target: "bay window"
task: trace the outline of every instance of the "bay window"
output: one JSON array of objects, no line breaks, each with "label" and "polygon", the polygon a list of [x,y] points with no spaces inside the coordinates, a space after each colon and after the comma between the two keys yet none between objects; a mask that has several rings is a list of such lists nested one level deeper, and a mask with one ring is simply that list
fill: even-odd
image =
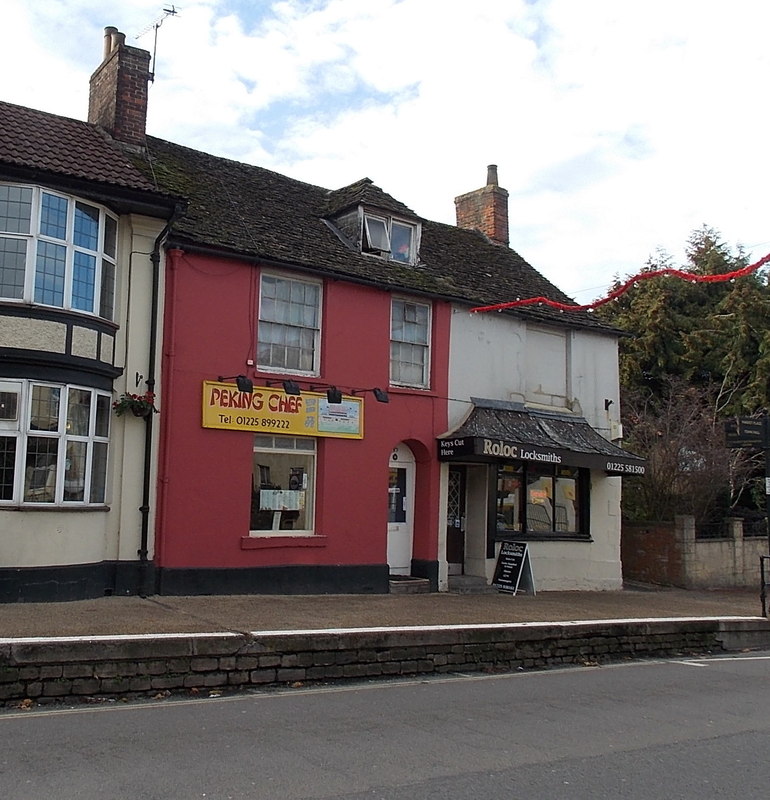
[{"label": "bay window", "polygon": [[0,503],[63,505],[104,505],[106,498],[106,481],[111,399],[110,394],[88,388],[67,385],[3,380],[0,384]]},{"label": "bay window", "polygon": [[112,319],[114,312],[115,274],[117,239],[117,219],[101,207],[36,187],[0,184],[0,299],[21,301],[68,309]]}]

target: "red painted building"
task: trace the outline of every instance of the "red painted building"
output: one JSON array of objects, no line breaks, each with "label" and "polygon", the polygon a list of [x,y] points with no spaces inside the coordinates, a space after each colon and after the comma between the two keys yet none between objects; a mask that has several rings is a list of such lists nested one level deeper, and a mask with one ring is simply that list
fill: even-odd
[{"label": "red painted building", "polygon": [[[415,300],[430,311],[430,345],[428,389],[395,385],[390,379],[393,293],[386,289],[227,257],[206,255],[179,247],[167,252],[164,340],[162,367],[164,408],[159,459],[159,484],[155,558],[161,593],[387,591],[389,570],[387,546],[391,497],[413,512],[413,544],[407,573],[436,581],[439,520],[439,465],[435,457],[435,440],[446,428],[446,387],[449,317],[448,303]],[[309,400],[327,404],[326,391],[333,385],[364,414],[359,438],[338,438],[334,435],[298,437],[244,430],[201,427],[202,403],[207,395],[203,383],[223,375],[241,374],[254,382],[254,396],[265,398],[262,410],[250,400],[231,417],[248,423],[270,421],[269,406],[291,410]],[[282,288],[310,287],[317,314],[312,375],[299,369],[268,372],[259,366],[258,325],[261,294],[277,281]],[[390,485],[389,462],[398,445],[406,446],[414,457],[413,487]],[[271,513],[265,495],[288,489],[292,468],[301,499],[282,502],[292,510]],[[292,379],[301,387],[302,395],[286,395],[281,382]],[[377,402],[371,390],[375,388],[387,392],[389,403]],[[260,463],[267,461],[270,475],[259,475]],[[254,452],[265,441],[275,449]],[[233,380],[231,401],[239,403]],[[285,453],[299,443],[304,449]]]}]

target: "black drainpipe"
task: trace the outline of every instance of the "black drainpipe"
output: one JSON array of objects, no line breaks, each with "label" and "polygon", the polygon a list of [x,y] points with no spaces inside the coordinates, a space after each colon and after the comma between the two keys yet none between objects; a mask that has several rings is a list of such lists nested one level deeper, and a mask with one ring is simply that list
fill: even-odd
[{"label": "black drainpipe", "polygon": [[[140,547],[137,552],[139,557],[138,593],[142,598],[154,593],[155,588],[148,557],[150,499],[151,483],[153,420],[154,414],[150,413],[145,418],[145,431],[142,500],[140,508],[141,518],[141,530]],[[148,365],[147,391],[155,393],[156,354],[158,333],[158,315],[160,272],[160,250],[162,241],[166,237],[174,223],[183,210],[182,206],[177,203],[171,216],[162,230],[156,238],[150,258],[153,270],[152,283],[150,331]]]}]

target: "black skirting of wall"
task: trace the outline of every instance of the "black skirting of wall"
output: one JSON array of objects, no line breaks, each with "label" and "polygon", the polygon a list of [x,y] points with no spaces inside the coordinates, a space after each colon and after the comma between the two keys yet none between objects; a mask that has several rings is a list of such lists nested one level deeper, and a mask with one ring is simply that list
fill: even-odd
[{"label": "black skirting of wall", "polygon": [[156,593],[162,595],[288,594],[384,594],[389,592],[388,569],[386,565],[309,565],[243,568],[189,568],[181,569],[159,568],[157,572]]},{"label": "black skirting of wall", "polygon": [[420,559],[412,559],[411,564],[411,575],[415,577],[426,578],[430,581],[430,588],[432,592],[438,592],[438,587],[439,565],[437,561],[431,561]]},{"label": "black skirting of wall", "polygon": [[[151,562],[143,568],[139,562],[104,562],[82,565],[6,568],[0,569],[0,603],[27,602],[57,602],[89,599],[112,595],[122,596],[152,593],[151,588],[154,583],[156,593],[161,595],[298,594],[385,594],[389,592],[388,565],[326,566],[297,566],[219,569],[215,568],[156,569]],[[437,587],[437,567],[435,577]]]},{"label": "black skirting of wall", "polygon": [[39,567],[0,568],[0,602],[47,602],[70,601],[96,598],[108,595],[137,595],[141,575],[139,562],[102,562],[89,564]]}]

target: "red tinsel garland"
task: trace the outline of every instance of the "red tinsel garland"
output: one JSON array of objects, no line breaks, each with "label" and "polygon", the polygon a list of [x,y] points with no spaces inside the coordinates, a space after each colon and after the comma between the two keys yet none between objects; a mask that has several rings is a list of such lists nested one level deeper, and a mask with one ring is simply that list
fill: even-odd
[{"label": "red tinsel garland", "polygon": [[536,304],[549,306],[563,311],[590,310],[597,308],[615,299],[624,293],[638,282],[661,276],[670,275],[694,283],[712,283],[728,281],[747,275],[755,271],[770,261],[770,253],[758,261],[741,269],[726,273],[710,275],[701,275],[672,268],[666,268],[642,272],[632,277],[605,297],[588,304],[581,305],[561,303],[542,296],[512,301],[491,305],[472,308],[470,312],[484,312]]}]

